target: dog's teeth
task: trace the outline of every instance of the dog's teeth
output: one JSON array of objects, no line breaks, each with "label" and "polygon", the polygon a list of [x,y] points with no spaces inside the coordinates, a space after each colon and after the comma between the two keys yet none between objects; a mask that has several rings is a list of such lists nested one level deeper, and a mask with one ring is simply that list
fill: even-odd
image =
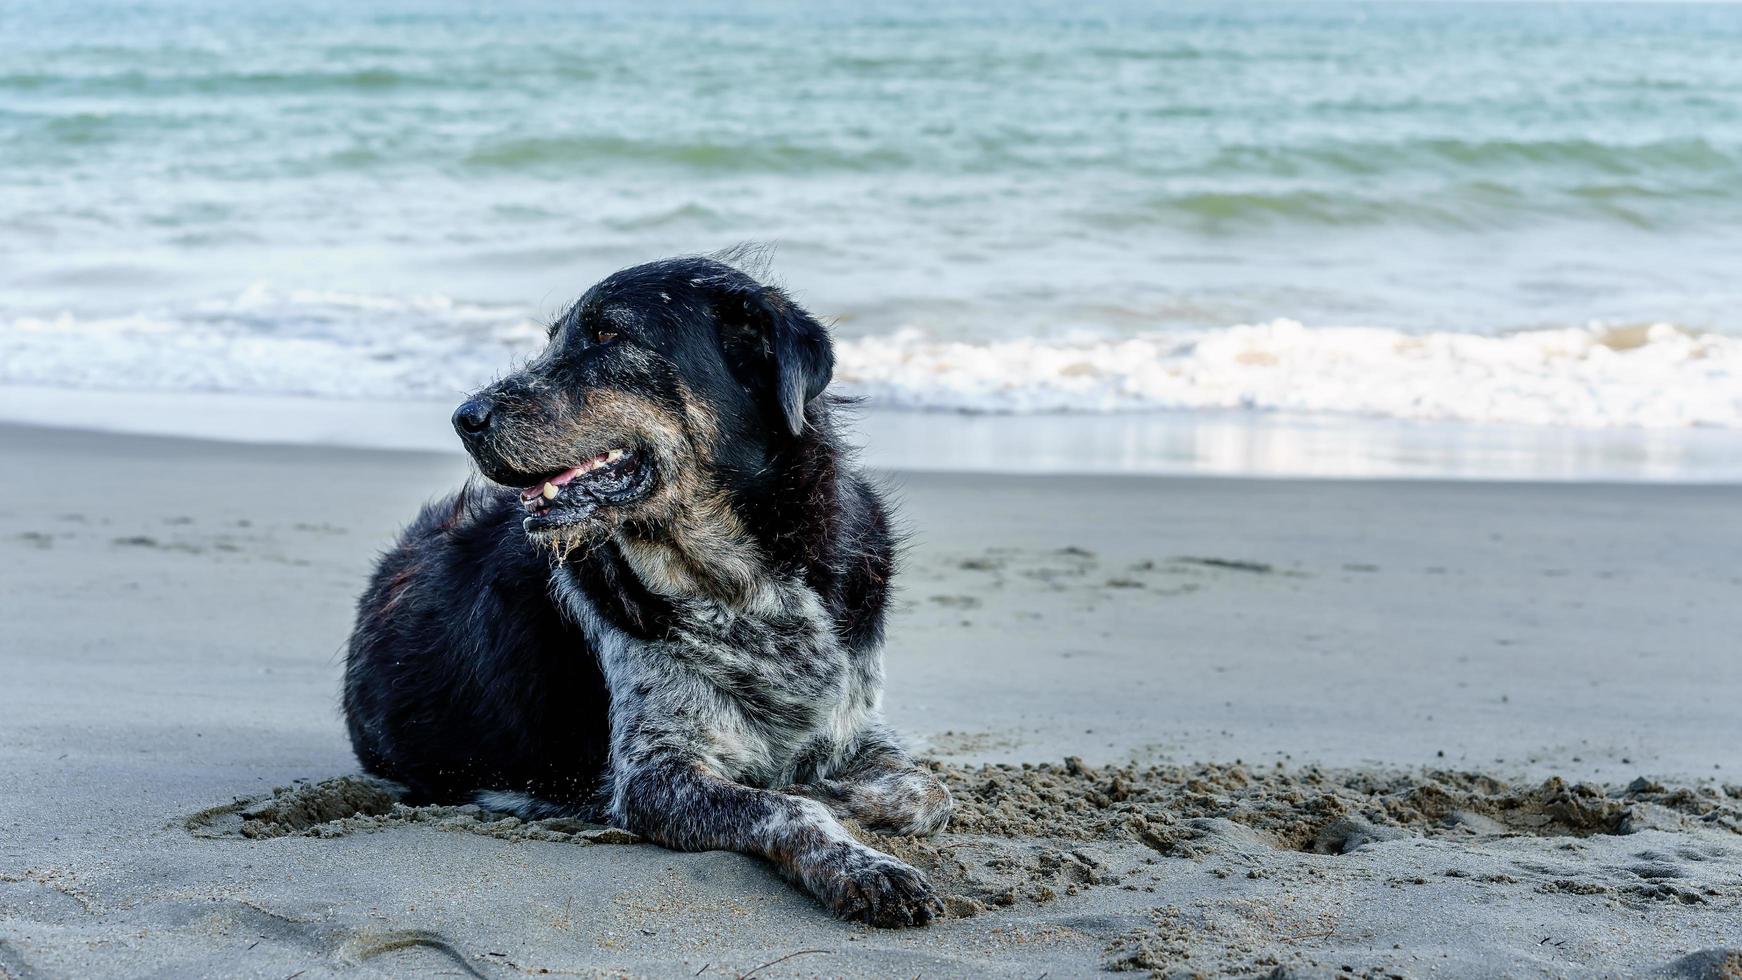
[{"label": "dog's teeth", "polygon": [[560,491],[558,486],[547,481],[543,486],[541,493],[544,499],[549,500],[554,499]]},{"label": "dog's teeth", "polygon": [[612,449],[607,452],[604,457],[604,461],[608,463],[613,462],[619,459],[624,455],[624,451],[620,449]]}]

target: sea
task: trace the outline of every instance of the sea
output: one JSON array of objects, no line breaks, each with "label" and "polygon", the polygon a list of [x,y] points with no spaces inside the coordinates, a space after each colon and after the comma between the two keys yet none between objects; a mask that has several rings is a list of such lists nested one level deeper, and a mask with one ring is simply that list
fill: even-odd
[{"label": "sea", "polygon": [[444,419],[463,394],[538,350],[545,323],[605,273],[650,258],[762,244],[773,277],[835,329],[838,391],[860,397],[869,458],[896,466],[1290,475],[1742,480],[1742,4],[882,0],[872,3],[317,0],[264,4],[187,0],[9,0],[0,11],[0,419],[225,437],[454,448]]}]

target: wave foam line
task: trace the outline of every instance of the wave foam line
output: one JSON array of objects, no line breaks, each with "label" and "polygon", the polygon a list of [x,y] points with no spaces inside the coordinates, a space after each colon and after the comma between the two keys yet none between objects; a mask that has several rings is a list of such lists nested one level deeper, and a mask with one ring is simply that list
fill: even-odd
[{"label": "wave foam line", "polygon": [[1412,334],[1381,327],[1307,327],[1294,321],[1281,321],[1191,333],[1153,333],[1129,339],[1058,343],[1024,338],[975,344],[931,339],[915,330],[841,343],[837,380],[875,404],[988,413],[1081,412],[1235,409],[1578,427],[1742,427],[1742,338],[1690,331],[1668,324],[1545,329],[1490,336],[1444,332]]},{"label": "wave foam line", "polygon": [[464,304],[442,296],[396,297],[313,290],[279,291],[255,285],[232,299],[207,301],[189,308],[105,317],[52,316],[0,319],[0,382],[69,388],[250,393],[347,398],[456,397],[509,370],[515,361],[536,350],[545,333],[522,309]]},{"label": "wave foam line", "polygon": [[[1546,329],[1495,335],[1408,332],[1376,327],[1312,326],[1281,320],[1203,331],[1152,332],[1122,339],[954,341],[911,330],[839,341],[837,386],[878,406],[1002,414],[1227,409],[1578,427],[1742,427],[1742,337],[1693,331],[1667,324]],[[158,391],[208,391],[364,399],[457,398],[538,351],[544,330],[522,308],[469,305],[441,297],[404,298],[256,288],[233,298],[176,310],[93,318],[0,316],[0,383],[58,387]]]}]

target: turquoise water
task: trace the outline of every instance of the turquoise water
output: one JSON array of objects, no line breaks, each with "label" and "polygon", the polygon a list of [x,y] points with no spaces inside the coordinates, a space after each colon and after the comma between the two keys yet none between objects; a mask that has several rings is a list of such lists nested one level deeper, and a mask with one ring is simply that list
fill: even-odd
[{"label": "turquoise water", "polygon": [[[835,11],[797,4],[390,3],[12,2],[0,36],[0,381],[428,396],[462,388],[532,341],[527,325],[618,264],[754,240],[776,244],[775,270],[848,339],[908,338],[858,351],[862,389],[891,403],[1002,411],[1247,405],[1411,416],[1405,384],[1398,404],[1329,391],[1298,407],[1258,386],[1179,397],[1160,380],[1120,374],[1086,392],[1039,377],[1009,397],[949,374],[954,363],[1032,363],[1011,341],[1076,351],[1141,339],[1145,357],[1177,357],[1172,339],[1287,319],[1316,329],[1373,328],[1380,348],[1418,334],[1510,336],[1516,331],[1661,323],[1708,346],[1682,354],[1706,408],[1629,413],[1612,399],[1574,424],[1742,424],[1742,402],[1723,400],[1742,319],[1742,7],[1533,3],[975,4],[888,2]],[[1675,387],[1684,376],[1655,362],[1646,374],[1555,375],[1531,411],[1470,414],[1553,424],[1569,390],[1623,380]],[[1312,357],[1335,359],[1347,335],[1311,334]],[[1473,354],[1485,372],[1520,355],[1511,349]],[[1274,340],[1247,365],[1297,349]],[[117,352],[92,359],[94,337]]]}]

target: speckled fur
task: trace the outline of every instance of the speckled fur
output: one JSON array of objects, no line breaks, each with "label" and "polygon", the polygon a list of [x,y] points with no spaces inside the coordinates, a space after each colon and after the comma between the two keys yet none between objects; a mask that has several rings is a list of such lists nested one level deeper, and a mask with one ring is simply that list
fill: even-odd
[{"label": "speckled fur", "polygon": [[[347,663],[346,708],[354,745],[366,770],[403,783],[420,799],[474,801],[532,816],[569,814],[604,820],[676,849],[728,849],[764,856],[839,915],[889,926],[925,924],[942,908],[920,872],[860,841],[842,821],[901,834],[930,833],[948,822],[951,798],[934,776],[911,760],[881,719],[881,642],[893,545],[885,504],[842,453],[826,385],[833,361],[826,331],[783,293],[715,260],[682,258],[629,269],[598,284],[553,327],[551,346],[527,367],[480,394],[491,410],[488,430],[462,433],[485,478],[425,510],[383,561],[362,601]],[[522,530],[518,488],[616,444],[633,446],[648,478],[641,494],[545,532]]]}]

